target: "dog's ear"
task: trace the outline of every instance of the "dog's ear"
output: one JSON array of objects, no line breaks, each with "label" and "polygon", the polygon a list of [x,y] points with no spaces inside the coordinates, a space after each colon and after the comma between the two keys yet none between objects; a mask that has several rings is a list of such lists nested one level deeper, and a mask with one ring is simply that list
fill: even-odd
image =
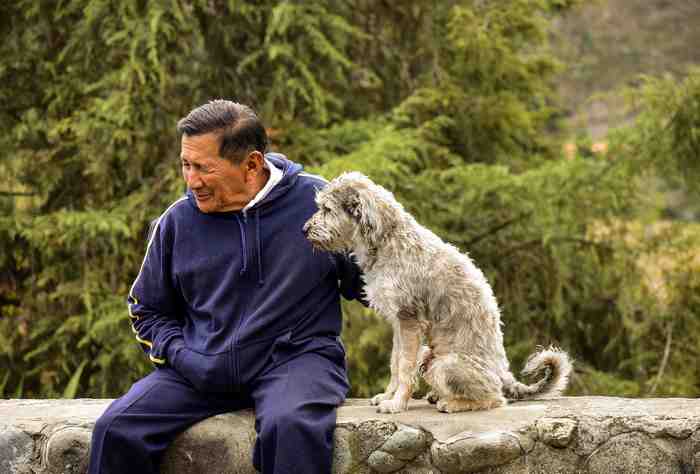
[{"label": "dog's ear", "polygon": [[361,217],[362,213],[361,205],[362,205],[359,193],[357,190],[351,187],[347,187],[344,191],[344,195],[342,198],[342,206],[345,211],[356,220],[359,221]]},{"label": "dog's ear", "polygon": [[373,242],[375,238],[379,237],[379,231],[381,224],[376,222],[372,206],[366,202],[368,196],[365,188],[346,187],[343,199],[343,208],[357,224],[362,235],[364,235],[368,242]]},{"label": "dog's ear", "polygon": [[387,198],[377,191],[372,185],[360,180],[353,180],[339,190],[339,201],[344,211],[348,213],[357,226],[360,233],[365,238],[368,245],[373,246],[379,245],[386,233],[391,231],[396,225],[396,213],[390,204],[386,202]]},{"label": "dog's ear", "polygon": [[367,208],[360,191],[354,187],[345,187],[344,194],[342,201],[343,208],[352,218],[357,224],[362,234],[371,239],[371,238],[376,232],[375,226],[371,218],[371,213]]}]

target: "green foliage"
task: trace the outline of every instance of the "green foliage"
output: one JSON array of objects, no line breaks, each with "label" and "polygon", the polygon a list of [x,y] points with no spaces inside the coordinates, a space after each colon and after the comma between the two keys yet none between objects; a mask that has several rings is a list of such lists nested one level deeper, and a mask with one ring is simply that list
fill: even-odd
[{"label": "green foliage", "polygon": [[642,76],[640,89],[630,89],[626,90],[631,110],[639,113],[633,128],[622,131],[619,139],[635,150],[634,161],[656,171],[657,175],[664,176],[673,185],[682,185],[697,198],[700,188],[697,184],[700,179],[700,115],[700,68],[696,67],[690,69],[686,77],[680,81],[669,76],[663,77]]},{"label": "green foliage", "polygon": [[387,357],[387,343],[392,340],[392,333],[391,326],[379,316],[357,303],[345,303],[343,307],[344,317],[343,338],[346,344],[348,374],[353,390],[353,396],[369,398],[383,391],[389,381],[390,375]]},{"label": "green foliage", "polygon": [[[657,268],[668,291],[660,296],[649,282],[649,261],[682,261],[697,248],[698,232],[681,223],[658,233],[625,225],[640,218],[640,199],[651,168],[696,189],[700,77],[695,71],[680,85],[669,79],[648,79],[638,96],[640,112],[637,124],[612,136],[608,158],[590,153],[568,161],[559,155],[558,102],[552,83],[559,66],[547,48],[551,18],[576,2],[533,0],[423,2],[315,1],[85,0],[25,2],[0,4],[0,55],[0,145],[6,151],[0,167],[0,390],[1,396],[48,397],[118,396],[150,369],[129,328],[124,298],[143,258],[146,227],[184,189],[174,160],[179,152],[174,126],[179,118],[210,97],[229,97],[255,106],[274,132],[275,148],[329,178],[347,170],[360,170],[393,191],[417,220],[469,253],[490,279],[502,307],[508,353],[516,370],[537,345],[560,344],[578,360],[572,393],[698,395],[700,389],[697,361],[700,272],[677,263]],[[391,329],[378,316],[355,304],[347,304],[344,335],[354,396],[371,396],[387,382]]]}]

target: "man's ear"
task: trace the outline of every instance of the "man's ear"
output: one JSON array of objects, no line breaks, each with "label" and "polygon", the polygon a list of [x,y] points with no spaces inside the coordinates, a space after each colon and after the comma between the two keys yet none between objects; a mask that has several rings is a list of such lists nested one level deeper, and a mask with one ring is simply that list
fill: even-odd
[{"label": "man's ear", "polygon": [[264,158],[262,153],[256,150],[250,152],[246,158],[247,166],[248,171],[252,171],[256,169],[260,169],[264,168]]},{"label": "man's ear", "polygon": [[252,176],[256,176],[264,171],[264,158],[262,153],[256,150],[254,150],[248,154],[243,163],[245,172]]}]

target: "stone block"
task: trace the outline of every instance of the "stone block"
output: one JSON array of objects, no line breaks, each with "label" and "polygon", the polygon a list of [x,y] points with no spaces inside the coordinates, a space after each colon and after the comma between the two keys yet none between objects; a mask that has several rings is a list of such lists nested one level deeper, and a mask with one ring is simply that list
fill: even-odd
[{"label": "stone block", "polygon": [[658,473],[677,473],[681,474],[680,461],[679,457],[673,453],[661,448],[646,435],[639,433],[625,433],[612,438],[605,443],[588,458],[586,465],[590,474],[608,474],[612,472],[623,474]]},{"label": "stone block", "polygon": [[0,426],[0,473],[7,474],[23,474],[31,472],[29,468],[32,459],[34,448],[34,442],[31,436],[25,432],[12,426]]},{"label": "stone block", "polygon": [[91,430],[82,427],[66,426],[53,431],[48,437],[43,450],[43,459],[48,473],[55,474],[81,474],[87,471],[88,458],[91,439]]},{"label": "stone block", "polygon": [[434,442],[431,448],[431,453],[434,465],[443,472],[450,473],[472,473],[493,466],[504,464],[519,457],[522,453],[518,439],[514,434],[506,432],[492,432],[474,436],[470,435],[446,443]]}]

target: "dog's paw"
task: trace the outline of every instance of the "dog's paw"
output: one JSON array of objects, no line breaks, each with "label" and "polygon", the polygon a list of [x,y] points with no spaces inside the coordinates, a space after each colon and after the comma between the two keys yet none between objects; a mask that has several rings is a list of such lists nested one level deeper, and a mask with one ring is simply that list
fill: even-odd
[{"label": "dog's paw", "polygon": [[370,404],[374,406],[378,406],[381,402],[391,398],[391,395],[386,393],[381,393],[376,395],[370,399]]},{"label": "dog's paw", "polygon": [[426,400],[431,404],[435,404],[439,401],[439,397],[437,393],[433,390],[432,390],[428,392],[428,393],[425,397]]},{"label": "dog's paw", "polygon": [[379,403],[377,410],[377,412],[382,413],[398,413],[407,410],[407,403],[398,402],[392,399],[387,399],[389,400],[384,400]]}]

